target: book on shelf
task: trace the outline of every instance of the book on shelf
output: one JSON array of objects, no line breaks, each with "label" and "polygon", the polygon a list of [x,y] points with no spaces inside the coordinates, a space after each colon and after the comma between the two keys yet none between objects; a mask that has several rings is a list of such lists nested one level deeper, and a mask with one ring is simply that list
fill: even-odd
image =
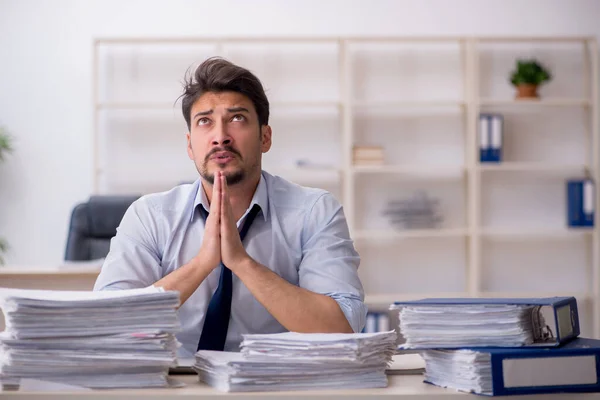
[{"label": "book on shelf", "polygon": [[353,163],[356,165],[384,165],[384,152],[382,146],[353,146]]},{"label": "book on shelf", "polygon": [[384,160],[382,159],[358,159],[355,158],[352,163],[356,166],[383,166],[384,164]]},{"label": "book on shelf", "polygon": [[501,114],[495,114],[483,113],[479,115],[479,129],[480,162],[501,162],[503,157],[504,119]]},{"label": "book on shelf", "polygon": [[573,180],[568,180],[566,185],[567,199],[567,225],[570,227],[594,227],[595,201],[595,182],[591,179],[575,179]]},{"label": "book on shelf", "polygon": [[564,392],[600,392],[600,377],[599,373],[600,357],[600,340],[583,338],[576,338],[566,344],[553,348],[468,348],[455,350],[433,349],[421,351],[425,364],[424,381],[435,385],[488,396],[534,394]]},{"label": "book on shelf", "polygon": [[542,298],[433,298],[414,301],[396,302],[389,307],[398,311],[399,327],[406,342],[399,346],[403,349],[444,348],[458,348],[468,346],[524,347],[544,346],[550,347],[559,345],[579,335],[580,329],[576,297],[551,297]]},{"label": "book on shelf", "polygon": [[382,146],[363,146],[355,145],[353,148],[353,155],[356,157],[360,157],[369,159],[376,158],[384,158],[384,152]]}]

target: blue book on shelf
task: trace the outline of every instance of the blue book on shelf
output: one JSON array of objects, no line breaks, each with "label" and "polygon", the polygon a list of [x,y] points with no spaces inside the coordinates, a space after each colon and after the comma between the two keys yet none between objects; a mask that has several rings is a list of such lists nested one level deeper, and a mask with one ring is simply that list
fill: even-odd
[{"label": "blue book on shelf", "polygon": [[491,161],[490,135],[490,131],[491,129],[490,124],[490,120],[486,114],[480,114],[479,119],[479,125],[478,129],[480,157],[480,162],[487,162]]},{"label": "blue book on shelf", "polygon": [[[429,298],[411,301],[395,302],[390,308],[397,309],[406,306],[439,306],[443,311],[443,307],[451,307],[459,305],[529,305],[536,306],[531,316],[533,326],[540,329],[534,329],[534,343],[523,347],[549,347],[558,346],[579,336],[580,332],[579,318],[576,297],[570,296],[566,297],[528,298]],[[544,321],[546,326],[540,326],[540,321]]]},{"label": "blue book on shelf", "polygon": [[492,396],[533,394],[567,392],[600,392],[600,340],[583,338],[577,338],[562,346],[554,348],[466,348],[470,350],[485,353],[489,353],[491,361]]},{"label": "blue book on shelf", "polygon": [[570,227],[594,227],[595,205],[595,185],[593,180],[589,179],[580,179],[578,180],[571,180],[567,181],[567,225]]},{"label": "blue book on shelf", "polygon": [[497,163],[502,161],[503,137],[503,133],[504,119],[502,115],[498,114],[486,114],[482,113],[479,117],[479,128],[480,162],[495,162]]},{"label": "blue book on shelf", "polygon": [[489,115],[489,121],[490,131],[489,129],[490,137],[490,162],[502,162],[503,135],[503,128],[504,120],[502,115],[495,114],[493,115]]}]

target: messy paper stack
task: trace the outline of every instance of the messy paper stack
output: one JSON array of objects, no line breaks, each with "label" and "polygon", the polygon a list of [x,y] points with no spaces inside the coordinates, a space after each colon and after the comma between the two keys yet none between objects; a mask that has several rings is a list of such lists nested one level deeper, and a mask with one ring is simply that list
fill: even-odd
[{"label": "messy paper stack", "polygon": [[0,336],[0,381],[5,384],[18,384],[20,379],[34,379],[93,388],[146,387],[168,386],[167,376],[169,367],[176,364],[176,352],[178,344],[174,334],[180,328],[175,308],[179,305],[179,293],[151,287],[143,289],[100,292],[53,291],[33,290],[0,289],[0,306],[5,316],[6,328]]},{"label": "messy paper stack", "polygon": [[386,387],[388,382],[385,371],[395,352],[397,335],[394,330],[389,332],[346,334],[304,334],[291,332],[278,334],[252,335],[244,335],[240,353],[229,352],[199,351],[196,355],[196,368],[201,380],[220,390],[229,392],[323,389],[348,389]]}]

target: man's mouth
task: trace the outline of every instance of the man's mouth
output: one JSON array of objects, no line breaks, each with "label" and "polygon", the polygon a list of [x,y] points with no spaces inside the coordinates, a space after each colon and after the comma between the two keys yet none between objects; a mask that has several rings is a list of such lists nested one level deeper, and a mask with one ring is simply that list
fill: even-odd
[{"label": "man's mouth", "polygon": [[222,162],[232,160],[236,157],[233,153],[226,151],[220,151],[215,153],[209,158],[218,162]]}]

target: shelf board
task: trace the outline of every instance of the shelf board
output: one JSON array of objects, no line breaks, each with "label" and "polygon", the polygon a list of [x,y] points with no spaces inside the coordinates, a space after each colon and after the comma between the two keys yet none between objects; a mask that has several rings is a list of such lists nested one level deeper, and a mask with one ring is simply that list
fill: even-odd
[{"label": "shelf board", "polygon": [[551,173],[559,173],[560,175],[576,173],[585,173],[587,169],[586,164],[566,164],[543,162],[501,162],[499,163],[480,163],[477,167],[480,171],[491,172],[528,172]]},{"label": "shelf board", "polygon": [[522,292],[480,292],[476,295],[469,294],[468,292],[435,292],[413,293],[401,293],[393,294],[393,293],[365,295],[365,304],[372,306],[388,306],[396,302],[417,300],[427,298],[519,298],[535,298],[552,297],[556,296],[561,297],[565,297],[572,296],[582,300],[592,299],[592,294],[586,292],[572,291],[574,292],[554,291],[534,291]]},{"label": "shelf board", "polygon": [[355,165],[351,167],[352,172],[356,174],[393,174],[431,178],[462,178],[465,172],[465,167],[462,165],[441,165],[437,166],[433,165],[422,165],[414,164],[412,165]]},{"label": "shelf board", "polygon": [[551,98],[529,99],[504,99],[482,98],[479,101],[481,106],[515,106],[520,107],[522,106],[527,107],[562,106],[566,107],[581,106],[589,106],[592,102],[586,98]]},{"label": "shelf board", "polygon": [[[94,106],[99,110],[117,110],[121,109],[128,110],[134,109],[143,110],[167,110],[174,109],[179,111],[181,109],[181,105],[179,102],[175,103],[161,102],[99,102]],[[340,107],[342,103],[335,101],[270,101],[270,107],[277,107],[312,108]]]},{"label": "shelf board", "polygon": [[422,238],[445,238],[466,236],[469,232],[465,229],[456,228],[454,229],[407,229],[403,231],[401,230],[359,230],[353,233],[352,237],[356,239],[369,240],[401,239]]},{"label": "shelf board", "polygon": [[570,229],[566,228],[559,229],[551,228],[534,228],[536,229],[527,228],[519,229],[492,228],[482,230],[481,235],[489,238],[506,239],[532,239],[536,240],[559,239],[563,239],[576,238],[593,234],[593,228],[574,228]]},{"label": "shelf board", "polygon": [[269,168],[267,167],[263,169],[272,175],[277,175],[283,178],[294,182],[313,183],[340,183],[341,171],[335,168],[303,167],[279,167]]},{"label": "shelf board", "polygon": [[382,108],[417,108],[462,107],[466,105],[465,100],[423,100],[409,101],[389,100],[365,101],[359,100],[361,101],[353,101],[350,106],[357,108],[375,108],[373,107]]},{"label": "shelf board", "polygon": [[534,291],[518,292],[481,292],[478,297],[501,298],[532,298],[557,297],[567,297],[572,296],[584,300],[590,299],[594,296],[588,292],[572,291],[571,292],[565,291]]},{"label": "shelf board", "polygon": [[365,304],[370,305],[390,305],[395,302],[417,300],[425,298],[452,298],[469,297],[468,293],[464,292],[454,292],[442,293],[431,292],[427,293],[402,293],[392,294],[394,293],[365,295]]}]

